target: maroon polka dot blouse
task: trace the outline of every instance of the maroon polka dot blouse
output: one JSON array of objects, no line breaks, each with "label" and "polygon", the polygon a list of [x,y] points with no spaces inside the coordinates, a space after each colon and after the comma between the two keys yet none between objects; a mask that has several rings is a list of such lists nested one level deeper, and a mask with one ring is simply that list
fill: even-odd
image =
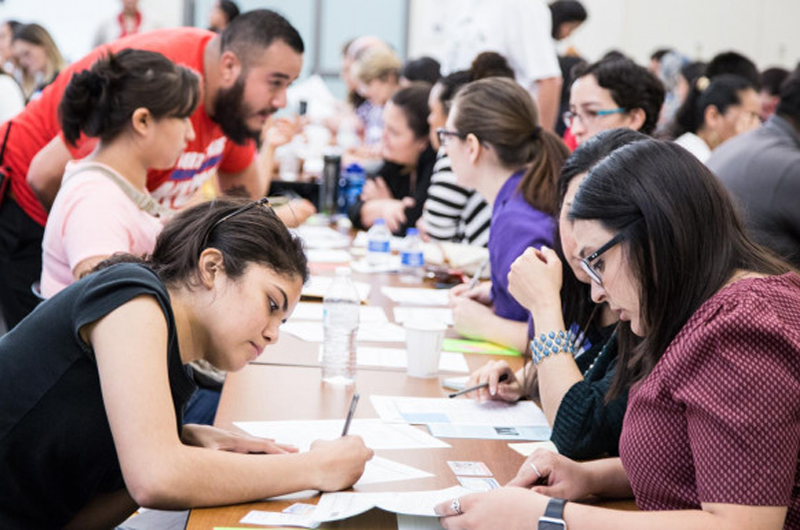
[{"label": "maroon polka dot blouse", "polygon": [[788,506],[785,528],[800,528],[800,276],[790,273],[780,276],[740,280],[725,288],[704,303],[679,333],[649,375],[631,390],[620,443],[620,454],[639,507],[646,510],[698,509],[703,502],[759,506]]}]

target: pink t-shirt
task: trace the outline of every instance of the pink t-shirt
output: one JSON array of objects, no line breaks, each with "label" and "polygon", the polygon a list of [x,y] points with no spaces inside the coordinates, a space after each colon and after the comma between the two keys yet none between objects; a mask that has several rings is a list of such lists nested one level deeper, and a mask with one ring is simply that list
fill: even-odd
[{"label": "pink t-shirt", "polygon": [[89,258],[123,252],[139,255],[151,252],[162,226],[159,219],[139,209],[117,184],[102,172],[91,169],[77,171],[86,163],[82,162],[70,162],[67,166],[63,182],[50,213],[44,234],[43,245],[43,268],[41,280],[41,294],[48,299],[75,281],[73,271],[78,264]]},{"label": "pink t-shirt", "polygon": [[792,272],[781,276],[739,280],[708,299],[689,320],[645,379],[631,389],[620,442],[620,454],[639,507],[648,510],[700,509],[701,503],[725,503],[754,506],[789,506],[784,528],[800,529],[800,278]]}]

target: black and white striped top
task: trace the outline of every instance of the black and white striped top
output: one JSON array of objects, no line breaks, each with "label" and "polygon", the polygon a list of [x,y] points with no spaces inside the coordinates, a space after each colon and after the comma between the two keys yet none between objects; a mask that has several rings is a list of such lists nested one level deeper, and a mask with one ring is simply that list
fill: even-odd
[{"label": "black and white striped top", "polygon": [[428,235],[435,240],[467,243],[473,245],[487,247],[492,208],[477,191],[466,189],[456,184],[456,177],[451,168],[450,162],[444,151],[440,150],[428,190],[428,196],[423,209],[423,217]]}]

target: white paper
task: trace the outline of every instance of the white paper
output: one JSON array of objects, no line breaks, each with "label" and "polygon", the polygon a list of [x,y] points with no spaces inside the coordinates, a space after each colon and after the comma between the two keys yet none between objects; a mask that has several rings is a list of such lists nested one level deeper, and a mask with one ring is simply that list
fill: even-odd
[{"label": "white paper", "polygon": [[239,521],[243,524],[248,524],[268,526],[288,526],[310,528],[316,528],[321,523],[312,517],[315,512],[308,515],[286,514],[279,512],[274,512],[258,510],[252,510]]},{"label": "white paper", "polygon": [[[311,276],[308,281],[303,287],[302,292],[302,296],[317,298],[323,298],[333,281],[334,277],[330,276]],[[362,282],[354,281],[354,284],[362,301],[366,301],[369,297],[369,293],[371,288],[370,284]]]},{"label": "white paper", "polygon": [[350,246],[350,240],[348,236],[340,233],[328,227],[322,226],[313,226],[304,225],[292,231],[304,240],[304,245],[306,249],[323,249],[346,248]]},{"label": "white paper", "polygon": [[[290,320],[311,320],[322,321],[323,317],[323,307],[322,303],[316,302],[299,302],[296,306]],[[376,323],[388,323],[389,321],[385,311],[382,307],[374,306],[360,306],[360,325]]]},{"label": "white paper", "polygon": [[[361,493],[339,492],[322,494],[314,511],[306,515],[286,514],[277,512],[251,511],[239,522],[247,524],[294,526],[314,528],[321,523],[353,517],[376,507],[394,513],[429,518],[438,523],[434,509],[437,504],[474,492],[461,486],[454,486],[446,489],[426,491],[408,492]],[[402,528],[427,528],[427,526]],[[404,522],[413,522],[404,518]]]},{"label": "white paper", "polygon": [[421,478],[432,477],[434,474],[378,456],[374,456],[371,460],[367,462],[364,473],[361,477],[355,484],[355,486],[362,486],[379,483],[391,482]]},{"label": "white paper", "polygon": [[[359,326],[356,339],[361,342],[405,342],[405,330],[401,327],[388,322],[381,324],[376,323],[363,326]],[[288,333],[308,342],[324,342],[324,329],[321,321],[305,321],[299,320],[286,322],[279,327],[280,331]]]},{"label": "white paper", "polygon": [[397,530],[441,530],[442,528],[437,518],[399,514],[397,516]]},{"label": "white paper", "polygon": [[[323,522],[334,520],[334,514],[353,514],[346,517],[362,513],[373,507],[398,514],[438,518],[434,511],[435,506],[442,502],[474,492],[461,486],[454,486],[448,489],[411,492],[353,493],[323,493],[318,505],[319,509],[311,515],[316,519]],[[333,511],[327,506],[334,506]]]},{"label": "white paper", "polygon": [[516,426],[458,425],[446,423],[434,423],[428,425],[431,435],[440,438],[492,439],[499,440],[531,440],[542,441],[551,439],[552,430],[546,426]]},{"label": "white paper", "polygon": [[448,308],[414,307],[406,307],[398,306],[393,309],[394,319],[396,323],[401,324],[411,320],[417,320],[429,322],[443,323],[450,326],[453,326],[453,316],[452,309]]},{"label": "white paper", "polygon": [[317,518],[323,521],[329,521],[347,518],[355,516],[374,508],[374,504],[368,496],[361,494],[346,492],[323,493],[317,505],[317,508],[313,514]]},{"label": "white paper", "polygon": [[369,263],[367,258],[355,261],[353,261],[350,265],[353,271],[365,274],[377,273],[398,272],[401,266],[401,260],[399,255],[390,255],[388,259],[383,263],[379,264],[373,264]]},{"label": "white paper", "polygon": [[[357,365],[362,366],[401,369],[407,368],[407,353],[406,349],[392,348],[368,347],[357,347]],[[469,367],[462,353],[454,352],[442,352],[440,357],[439,370],[443,372],[469,373]],[[320,346],[319,359],[321,363],[323,352],[323,348]]]},{"label": "white paper", "polygon": [[536,442],[508,443],[509,447],[523,456],[527,457],[529,456],[538,449],[543,449],[558,453],[559,451],[553,442],[549,441],[540,441]]},{"label": "white paper", "polygon": [[380,418],[386,421],[418,424],[449,423],[460,425],[513,426],[548,427],[547,420],[542,410],[530,401],[522,401],[515,403],[508,403],[500,401],[491,401],[480,403],[470,399],[423,398],[371,395],[370,399]]},{"label": "white paper", "polygon": [[434,511],[435,506],[442,502],[466,495],[474,492],[461,486],[454,486],[450,488],[439,490],[411,492],[399,492],[376,494],[371,494],[376,507],[399,514],[433,517],[438,517]]},{"label": "white paper", "polygon": [[307,259],[310,263],[348,263],[351,259],[351,255],[346,250],[326,249],[307,249],[305,251]]},{"label": "white paper", "polygon": [[395,324],[389,323],[383,324],[373,324],[359,327],[357,335],[357,340],[361,342],[405,342],[406,338],[406,334],[405,329]]},{"label": "white paper", "polygon": [[[280,443],[294,444],[302,452],[308,451],[313,440],[332,440],[340,438],[345,419],[339,420],[310,420],[234,422],[235,426],[254,436],[273,439]],[[376,419],[356,419],[351,422],[349,433],[361,436],[367,446],[373,449],[413,449],[444,448],[451,447],[446,443],[433,437],[423,430],[410,425],[386,423]]]},{"label": "white paper", "polygon": [[444,306],[449,305],[448,290],[442,290],[422,288],[387,287],[385,286],[380,288],[385,296],[389,298],[394,302],[399,304],[432,306]]}]

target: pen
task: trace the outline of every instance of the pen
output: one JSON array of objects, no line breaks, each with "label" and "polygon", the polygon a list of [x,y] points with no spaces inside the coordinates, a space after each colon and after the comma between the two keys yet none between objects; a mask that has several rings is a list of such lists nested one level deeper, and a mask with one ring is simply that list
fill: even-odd
[{"label": "pen", "polygon": [[476,286],[480,280],[482,273],[485,268],[489,263],[489,257],[487,256],[477,269],[470,282],[468,288],[470,290]]},{"label": "pen", "polygon": [[342,433],[342,436],[346,436],[349,430],[350,425],[357,405],[360,397],[359,393],[354,393],[352,397],[348,413],[347,415]]},{"label": "pen", "polygon": [[[449,398],[454,398],[461,395],[483,388],[487,388],[489,385],[488,381],[459,391],[454,393],[449,394]],[[508,374],[504,373],[499,377],[498,382],[503,382],[508,380]]]}]

